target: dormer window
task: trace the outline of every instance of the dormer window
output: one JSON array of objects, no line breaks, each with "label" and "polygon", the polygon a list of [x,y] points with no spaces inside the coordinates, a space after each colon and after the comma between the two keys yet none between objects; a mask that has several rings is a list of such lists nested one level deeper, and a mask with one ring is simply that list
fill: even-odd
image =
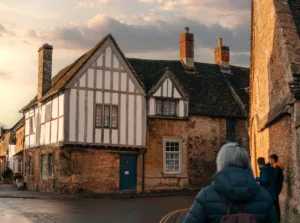
[{"label": "dormer window", "polygon": [[173,116],[177,116],[177,106],[178,102],[177,100],[163,99],[156,99],[156,115]]}]

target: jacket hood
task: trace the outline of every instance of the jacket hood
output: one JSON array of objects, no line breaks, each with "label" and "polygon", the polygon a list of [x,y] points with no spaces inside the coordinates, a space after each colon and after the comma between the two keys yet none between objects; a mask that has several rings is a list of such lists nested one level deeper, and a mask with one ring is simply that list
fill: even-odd
[{"label": "jacket hood", "polygon": [[280,163],[275,163],[274,166],[274,168],[278,167],[282,169],[283,172],[284,168],[284,165]]},{"label": "jacket hood", "polygon": [[228,199],[233,202],[246,202],[251,200],[258,194],[260,189],[259,186],[255,180],[251,171],[247,170],[241,168],[229,167],[215,174],[212,179],[212,185],[216,191],[223,195]]}]

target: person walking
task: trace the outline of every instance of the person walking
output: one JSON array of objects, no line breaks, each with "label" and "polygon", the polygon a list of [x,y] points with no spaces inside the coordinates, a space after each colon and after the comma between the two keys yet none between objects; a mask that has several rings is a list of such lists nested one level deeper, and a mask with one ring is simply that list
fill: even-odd
[{"label": "person walking", "polygon": [[275,154],[271,154],[269,157],[269,161],[272,166],[273,166],[274,170],[273,179],[272,178],[274,185],[274,190],[275,196],[274,201],[274,205],[276,209],[277,213],[277,217],[280,222],[281,214],[279,200],[279,196],[282,190],[284,178],[283,174],[284,166],[284,165],[278,162],[278,156]]},{"label": "person walking", "polygon": [[268,191],[269,191],[272,196],[272,188],[270,188],[274,185],[271,185],[273,176],[273,169],[274,169],[270,164],[270,163],[265,164],[265,160],[263,157],[259,157],[257,160],[258,165],[260,169],[260,176],[256,178],[256,181],[263,187]]},{"label": "person walking", "polygon": [[216,165],[217,163],[217,172],[212,178],[211,184],[200,191],[197,196],[193,204],[184,219],[183,223],[205,223],[236,222],[243,222],[274,223],[278,223],[276,214],[276,210],[273,204],[272,198],[268,192],[256,182],[254,178],[249,158],[249,154],[246,150],[236,143],[227,143],[222,147],[217,156]]}]

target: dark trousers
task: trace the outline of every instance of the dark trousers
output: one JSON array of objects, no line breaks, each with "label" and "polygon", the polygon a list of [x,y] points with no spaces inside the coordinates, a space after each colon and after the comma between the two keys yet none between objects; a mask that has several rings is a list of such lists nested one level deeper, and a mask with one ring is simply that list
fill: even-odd
[{"label": "dark trousers", "polygon": [[273,202],[276,209],[277,213],[278,222],[280,222],[280,216],[281,218],[280,209],[279,200],[274,200]]}]

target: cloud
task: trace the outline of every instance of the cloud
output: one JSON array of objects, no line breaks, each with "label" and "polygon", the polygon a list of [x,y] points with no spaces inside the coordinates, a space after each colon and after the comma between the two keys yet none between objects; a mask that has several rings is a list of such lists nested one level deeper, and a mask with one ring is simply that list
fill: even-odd
[{"label": "cloud", "polygon": [[38,37],[36,33],[33,29],[26,29],[24,32],[24,37],[37,38]]},{"label": "cloud", "polygon": [[7,32],[6,28],[1,24],[0,25],[0,33],[3,32],[1,33]]},{"label": "cloud", "polygon": [[78,2],[77,7],[93,8],[98,6],[101,5],[109,3],[112,0],[86,0]]},{"label": "cloud", "polygon": [[178,9],[179,4],[178,1],[170,0],[169,0],[162,6],[162,10],[169,11],[179,10]]},{"label": "cloud", "polygon": [[137,0],[138,2],[149,3],[160,3],[164,1],[165,0]]},{"label": "cloud", "polygon": [[218,24],[207,26],[196,21],[180,17],[171,21],[166,21],[158,20],[151,24],[136,25],[123,23],[115,19],[100,15],[98,15],[88,20],[86,24],[81,26],[74,26],[58,27],[51,30],[46,30],[40,33],[40,37],[45,42],[49,42],[59,48],[78,49],[87,49],[93,46],[104,36],[109,33],[112,33],[117,40],[124,51],[129,53],[136,52],[144,52],[162,50],[173,50],[178,49],[179,35],[183,32],[183,28],[188,25],[191,29],[191,32],[195,34],[195,44],[203,47],[212,49],[216,47],[218,37],[222,37],[225,44],[231,47],[232,51],[237,52],[249,52],[250,26],[241,25],[234,29],[226,28]]}]

